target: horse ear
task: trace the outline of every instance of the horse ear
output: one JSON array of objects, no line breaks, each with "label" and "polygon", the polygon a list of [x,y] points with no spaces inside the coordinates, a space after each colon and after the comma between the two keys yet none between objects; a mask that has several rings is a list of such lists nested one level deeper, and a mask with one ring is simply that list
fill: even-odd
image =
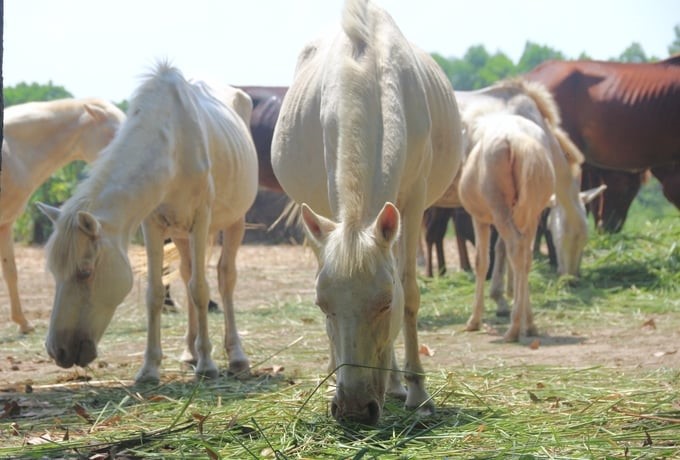
[{"label": "horse ear", "polygon": [[98,122],[102,122],[106,120],[107,116],[104,110],[97,106],[93,104],[84,104],[84,109],[94,120]]},{"label": "horse ear", "polygon": [[580,198],[584,205],[589,203],[602,194],[607,187],[606,184],[603,184],[598,187],[586,190],[579,193]]},{"label": "horse ear", "polygon": [[98,237],[100,233],[101,229],[101,225],[98,221],[95,216],[85,211],[79,211],[77,214],[77,219],[79,227],[86,235],[93,239]]},{"label": "horse ear", "polygon": [[376,219],[373,225],[375,235],[378,241],[388,246],[392,244],[395,241],[399,234],[400,228],[400,214],[395,205],[390,202],[386,202]]},{"label": "horse ear", "polygon": [[334,222],[324,217],[317,214],[307,205],[304,202],[301,206],[301,214],[303,221],[304,227],[308,235],[318,247],[320,246],[330,232],[332,232],[337,226]]},{"label": "horse ear", "polygon": [[61,212],[59,208],[54,207],[41,202],[36,202],[35,204],[40,211],[52,221],[52,223],[56,223],[59,217]]}]

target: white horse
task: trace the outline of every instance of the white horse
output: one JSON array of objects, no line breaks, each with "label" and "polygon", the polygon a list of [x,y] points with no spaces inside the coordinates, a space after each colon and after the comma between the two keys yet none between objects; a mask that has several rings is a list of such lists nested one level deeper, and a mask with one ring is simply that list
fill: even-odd
[{"label": "white horse", "polygon": [[9,291],[12,321],[18,324],[22,333],[29,333],[34,328],[25,317],[22,309],[18,291],[18,280],[13,243],[12,226],[23,211],[32,193],[56,170],[75,160],[93,161],[101,150],[110,142],[125,116],[116,106],[104,100],[89,98],[85,99],[65,99],[46,102],[34,102],[12,106],[4,110],[4,139],[2,151],[2,162],[3,172],[0,187],[0,254],[3,275]]},{"label": "white horse", "polygon": [[324,314],[331,348],[331,366],[336,372],[336,392],[330,408],[335,418],[375,424],[380,416],[386,392],[405,397],[392,346],[403,322],[406,353],[405,374],[407,385],[406,406],[432,413],[434,406],[426,391],[419,357],[416,320],[420,302],[416,276],[416,251],[423,211],[442,194],[459,168],[462,147],[459,115],[451,85],[431,57],[409,44],[386,12],[365,0],[348,0],[344,7],[341,31],[309,44],[300,54],[293,84],[286,95],[274,133],[272,160],[274,172],[286,192],[301,205],[303,223],[320,262],[316,285],[316,302]]},{"label": "white horse", "polygon": [[[126,251],[132,234],[142,221],[147,252],[149,281],[147,293],[148,334],[143,366],[136,376],[137,381],[159,381],[162,353],[160,339],[160,317],[164,296],[162,277],[163,242],[166,236],[172,237],[180,254],[180,271],[187,288],[189,320],[184,361],[196,362],[196,374],[213,378],[219,373],[212,359],[207,320],[209,293],[205,270],[207,243],[216,232],[223,231],[223,245],[218,267],[219,287],[224,306],[225,324],[224,346],[229,356],[229,371],[236,373],[248,372],[249,362],[241,346],[234,320],[233,295],[236,279],[235,257],[244,233],[244,215],[254,200],[257,189],[257,158],[246,122],[231,106],[241,107],[250,100],[246,94],[234,88],[218,93],[205,84],[186,82],[180,71],[161,62],[137,90],[130,103],[128,120],[94,166],[92,172],[60,210],[41,206],[55,222],[55,231],[48,243],[48,265],[56,280],[56,292],[46,345],[49,355],[62,367],[85,366],[97,357],[96,347],[118,306],[132,287],[132,272]],[[232,95],[231,101],[227,100],[225,92]]]}]

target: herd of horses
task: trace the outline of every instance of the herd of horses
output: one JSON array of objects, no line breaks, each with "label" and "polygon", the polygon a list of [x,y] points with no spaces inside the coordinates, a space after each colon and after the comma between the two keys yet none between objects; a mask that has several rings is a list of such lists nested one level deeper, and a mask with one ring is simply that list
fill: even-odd
[{"label": "herd of horses", "polygon": [[[163,241],[172,237],[180,256],[180,273],[187,290],[188,324],[183,360],[194,364],[196,375],[215,378],[219,370],[211,355],[207,313],[209,296],[205,263],[207,246],[220,231],[223,250],[216,268],[225,317],[224,344],[231,374],[248,374],[250,364],[240,342],[234,314],[235,258],[245,230],[245,216],[260,186],[285,193],[299,206],[300,220],[318,261],[315,302],[325,316],[330,346],[329,368],[337,379],[330,411],[336,419],[376,424],[387,394],[405,399],[406,406],[426,415],[434,411],[420,362],[417,329],[420,295],[416,281],[418,252],[422,233],[430,243],[444,237],[428,223],[423,233],[423,217],[439,212],[447,222],[455,210],[471,222],[476,246],[476,295],[466,330],[479,330],[484,304],[484,281],[492,272],[491,293],[500,314],[512,314],[505,340],[538,333],[531,312],[527,277],[532,263],[532,248],[542,215],[552,236],[558,274],[577,276],[587,236],[586,201],[595,199],[597,226],[612,231],[619,230],[630,202],[621,194],[619,177],[638,180],[647,169],[661,181],[666,198],[680,208],[680,59],[674,58],[655,64],[620,64],[596,62],[547,62],[523,77],[476,91],[453,91],[447,77],[428,54],[409,43],[387,12],[367,0],[346,0],[338,32],[310,42],[300,53],[291,87],[218,87],[187,79],[169,63],[160,61],[132,95],[127,116],[110,104],[96,99],[27,104],[5,109],[2,188],[0,196],[0,256],[10,298],[12,319],[25,334],[33,328],[21,312],[11,229],[33,191],[56,169],[75,159],[94,161],[90,173],[61,208],[37,205],[55,224],[45,252],[56,287],[46,343],[47,352],[60,367],[86,366],[97,357],[97,346],[117,307],[131,289],[133,276],[127,251],[133,232],[142,225],[147,255],[147,345],[137,382],[156,382],[160,379]],[[404,330],[405,366],[400,371],[394,352],[395,337]],[[511,277],[512,312],[503,293],[505,275]],[[491,232],[497,232],[493,269],[489,267]],[[600,186],[584,200],[580,187]]]}]

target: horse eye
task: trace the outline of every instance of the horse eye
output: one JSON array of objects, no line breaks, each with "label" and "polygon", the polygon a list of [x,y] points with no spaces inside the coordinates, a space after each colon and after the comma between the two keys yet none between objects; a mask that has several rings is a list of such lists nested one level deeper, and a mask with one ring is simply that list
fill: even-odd
[{"label": "horse eye", "polygon": [[90,269],[79,269],[76,274],[76,277],[78,281],[85,281],[89,279],[92,275],[92,270]]}]

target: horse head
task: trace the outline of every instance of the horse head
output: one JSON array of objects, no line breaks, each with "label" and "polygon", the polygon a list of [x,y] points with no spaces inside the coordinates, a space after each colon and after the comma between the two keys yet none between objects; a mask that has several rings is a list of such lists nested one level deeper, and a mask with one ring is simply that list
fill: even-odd
[{"label": "horse head", "polygon": [[110,321],[116,308],[132,288],[133,279],[132,272],[127,256],[121,245],[107,235],[104,226],[95,216],[85,211],[68,212],[40,203],[39,208],[55,223],[55,230],[48,244],[48,266],[54,277],[56,285],[55,295],[46,344],[48,353],[60,367],[68,368],[74,365],[86,366],[97,357],[97,345]]},{"label": "horse head", "polygon": [[98,100],[92,100],[83,104],[83,112],[80,117],[79,124],[83,128],[76,148],[80,151],[80,155],[82,159],[88,162],[94,161],[97,157],[100,151],[110,143],[114,137],[119,127],[125,120],[125,114],[114,105],[106,101]]},{"label": "horse head", "polygon": [[326,327],[331,346],[331,360],[336,372],[336,392],[331,405],[331,412],[336,419],[371,424],[376,424],[382,411],[389,371],[392,367],[393,343],[400,329],[403,315],[404,297],[399,271],[392,253],[394,243],[398,238],[400,226],[400,213],[392,203],[386,203],[374,221],[365,228],[354,228],[343,223],[337,223],[314,213],[307,205],[302,204],[302,217],[305,228],[319,259],[319,269],[316,281],[316,303],[326,316]]},{"label": "horse head", "polygon": [[578,276],[579,269],[583,252],[587,239],[586,210],[585,206],[596,198],[606,189],[606,185],[602,185],[579,193],[579,206],[578,211],[580,215],[580,219],[569,219],[566,215],[567,211],[565,207],[558,203],[554,194],[551,197],[549,205],[550,209],[548,216],[547,226],[551,233],[556,249],[559,275],[567,275]]}]

